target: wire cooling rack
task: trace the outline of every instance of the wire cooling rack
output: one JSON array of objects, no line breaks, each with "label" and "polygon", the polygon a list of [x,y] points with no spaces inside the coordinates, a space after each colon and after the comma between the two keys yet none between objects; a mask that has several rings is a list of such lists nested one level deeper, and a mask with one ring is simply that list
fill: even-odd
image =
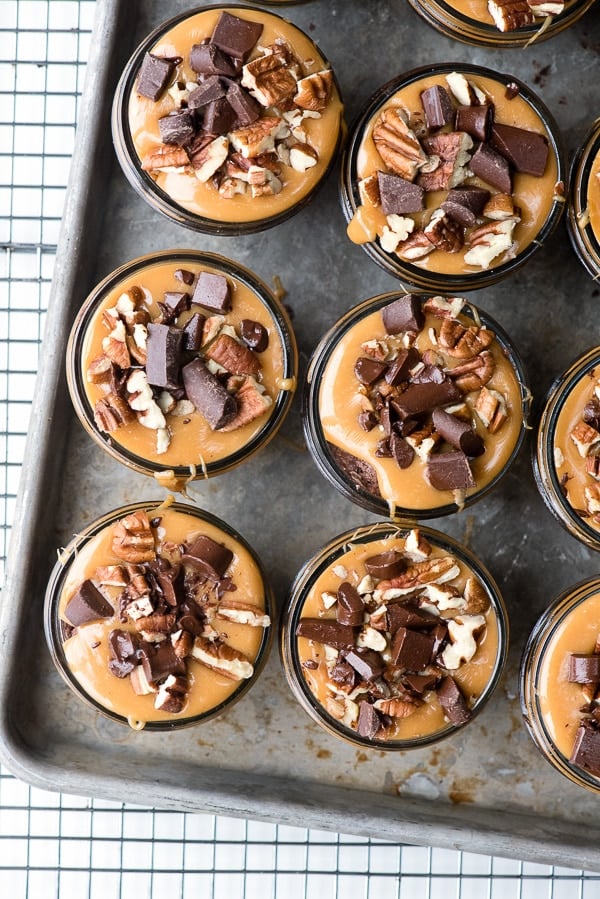
[{"label": "wire cooling rack", "polygon": [[[56,794],[31,788],[0,768],[0,895],[18,899],[54,899],[60,897],[103,899],[178,897],[184,899],[288,898],[417,899],[596,899],[600,894],[600,875],[447,850],[395,845],[381,841],[221,817],[156,810]],[[3,574],[41,342],[87,54],[93,23],[95,0],[0,0],[0,450],[0,560]]]}]

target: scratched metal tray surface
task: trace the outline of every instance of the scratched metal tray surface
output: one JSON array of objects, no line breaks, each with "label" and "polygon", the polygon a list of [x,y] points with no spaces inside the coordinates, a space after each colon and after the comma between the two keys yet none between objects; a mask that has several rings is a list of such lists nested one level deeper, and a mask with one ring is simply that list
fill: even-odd
[{"label": "scratched metal tray surface", "polygon": [[[488,707],[468,728],[434,748],[407,753],[356,750],[323,733],[294,703],[275,650],[264,673],[244,701],[213,723],[171,734],[136,733],[97,716],[73,697],[53,669],[41,628],[44,586],[58,548],[91,520],[120,503],[162,496],[148,479],[125,470],[94,446],[72,414],[63,374],[65,341],[75,313],[92,285],[120,263],[153,250],[191,246],[223,253],[248,266],[266,281],[278,274],[287,290],[303,364],[323,332],[349,307],[396,284],[346,239],[334,173],[312,204],[276,230],[241,238],[207,238],[182,229],[156,214],[128,186],[113,157],[109,126],[110,100],[122,65],[139,40],[165,17],[161,0],[100,0],[66,209],[0,616],[0,759],[17,776],[38,787],[153,806],[220,813],[508,856],[600,871],[600,827],[596,798],[564,780],[539,756],[522,725],[517,694],[518,663],[524,641],[537,616],[560,590],[599,569],[600,557],[579,545],[549,515],[534,487],[528,446],[495,492],[470,510],[432,524],[466,543],[491,570],[503,591],[511,621],[511,648],[504,678]],[[433,32],[402,0],[319,0],[284,10],[286,15],[316,38],[336,70],[346,102],[349,123],[377,87],[401,71],[433,61],[472,61],[519,77],[536,87],[558,120],[572,152],[598,112],[598,8],[554,40],[516,52],[468,48]],[[346,529],[375,520],[335,492],[318,473],[303,445],[298,397],[278,437],[252,461],[220,478],[190,486],[190,499],[233,524],[262,556],[281,605],[296,571],[323,543]],[[598,341],[598,289],[575,260],[562,225],[530,263],[512,279],[472,297],[512,334],[529,367],[537,409],[548,386],[574,356]],[[169,15],[187,7],[178,0],[169,4]]]}]

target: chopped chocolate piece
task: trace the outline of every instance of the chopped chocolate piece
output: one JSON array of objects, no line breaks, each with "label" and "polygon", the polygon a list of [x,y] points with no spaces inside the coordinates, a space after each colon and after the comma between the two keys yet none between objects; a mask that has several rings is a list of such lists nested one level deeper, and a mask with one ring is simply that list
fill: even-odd
[{"label": "chopped chocolate piece", "polygon": [[419,630],[424,629],[430,629],[436,626],[440,621],[438,616],[421,608],[419,604],[413,600],[401,602],[390,602],[388,605],[388,617],[390,633],[394,634],[400,627]]},{"label": "chopped chocolate piece", "polygon": [[199,413],[203,415],[213,430],[217,430],[224,427],[237,415],[238,405],[236,398],[230,394],[217,378],[212,374],[200,359],[195,359],[183,367],[181,374],[187,397],[193,404]]},{"label": "chopped chocolate piece", "polygon": [[511,100],[515,98],[520,93],[520,89],[519,85],[515,82],[508,82],[506,86],[505,93],[506,99]]},{"label": "chopped chocolate piece", "polygon": [[211,43],[235,59],[245,60],[261,36],[264,26],[260,23],[240,18],[224,11],[221,14],[211,37]]},{"label": "chopped chocolate piece", "polygon": [[459,725],[466,723],[471,717],[471,712],[464,697],[454,679],[450,676],[445,676],[436,690],[439,702],[447,718],[452,724]]},{"label": "chopped chocolate piece", "polygon": [[406,469],[412,464],[415,453],[413,447],[399,434],[393,433],[390,439],[390,448],[392,456],[400,469]]},{"label": "chopped chocolate piece", "polygon": [[424,210],[424,189],[418,185],[401,177],[400,175],[378,171],[377,175],[379,192],[382,209],[385,215],[412,213]]},{"label": "chopped chocolate piece", "polygon": [[359,712],[357,724],[357,733],[366,739],[374,739],[383,725],[383,720],[375,708],[369,702],[362,700],[359,704]]},{"label": "chopped chocolate piece", "polygon": [[357,419],[359,425],[364,431],[369,432],[378,424],[378,419],[374,412],[368,411],[364,411],[359,414]]},{"label": "chopped chocolate piece", "polygon": [[466,455],[461,451],[435,453],[429,456],[426,468],[426,476],[431,486],[439,490],[467,489],[475,486],[475,481]]},{"label": "chopped chocolate piece", "polygon": [[175,64],[173,60],[155,56],[146,52],[139,73],[137,89],[137,93],[154,101],[158,100],[165,90],[175,69]]},{"label": "chopped chocolate piece", "polygon": [[456,113],[455,127],[457,131],[463,131],[467,133],[477,141],[484,142],[488,140],[493,119],[493,109],[491,105],[488,104],[484,105],[479,105],[459,106]]},{"label": "chopped chocolate piece", "polygon": [[177,269],[174,273],[175,278],[190,287],[193,284],[195,277],[194,273],[188,270],[181,269]]},{"label": "chopped chocolate piece", "polygon": [[428,381],[411,383],[401,395],[394,400],[394,406],[402,420],[425,412],[430,412],[437,407],[451,404],[461,399],[463,395],[458,387],[450,380],[446,378],[442,381]]},{"label": "chopped chocolate piece", "polygon": [[174,389],[180,385],[180,373],[183,332],[180,328],[158,323],[149,323],[148,328],[146,374],[149,384],[153,386]]},{"label": "chopped chocolate piece", "polygon": [[226,277],[222,275],[205,271],[202,271],[199,275],[192,299],[193,304],[202,306],[210,311],[222,314],[230,311],[231,307],[231,300],[229,283]]},{"label": "chopped chocolate piece", "polygon": [[[329,679],[342,687],[346,687],[351,691],[356,684],[358,678],[356,670],[349,664],[344,661],[337,661],[329,673]],[[308,662],[305,662],[303,666],[308,667]]]},{"label": "chopped chocolate piece", "polygon": [[377,443],[375,451],[375,455],[379,458],[391,458],[392,454],[391,449],[389,443],[389,439],[386,438],[381,440]]},{"label": "chopped chocolate piece", "polygon": [[226,93],[226,88],[218,75],[209,75],[206,79],[197,86],[189,95],[187,100],[188,108],[193,109],[200,108],[214,101],[225,97]]},{"label": "chopped chocolate piece", "polygon": [[573,764],[579,767],[595,776],[600,776],[600,732],[596,722],[591,719],[584,719],[581,723],[577,731],[574,746],[569,761]]},{"label": "chopped chocolate piece", "polygon": [[583,421],[595,430],[600,432],[600,400],[594,396],[585,404],[582,415]]},{"label": "chopped chocolate piece", "polygon": [[468,228],[475,225],[490,197],[490,192],[484,188],[465,186],[466,187],[454,188],[449,191],[445,201],[440,205],[444,212],[460,224]]},{"label": "chopped chocolate piece", "polygon": [[193,112],[188,109],[181,109],[170,112],[168,115],[159,118],[158,122],[162,143],[175,145],[183,147],[190,145],[194,137],[196,128]]},{"label": "chopped chocolate piece", "polygon": [[204,575],[214,580],[219,580],[223,577],[233,558],[233,554],[231,550],[206,535],[198,535],[190,547],[186,548],[182,556],[183,562],[198,570]]},{"label": "chopped chocolate piece", "polygon": [[368,648],[353,648],[345,652],[344,656],[345,660],[356,670],[363,680],[369,681],[373,681],[383,673],[385,666],[384,660],[380,653]]},{"label": "chopped chocolate piece", "polygon": [[426,364],[415,373],[414,373],[411,379],[413,383],[418,384],[431,384],[429,383],[441,384],[445,382],[447,377],[443,370],[439,366],[432,364]]},{"label": "chopped chocolate piece", "polygon": [[419,332],[424,324],[425,318],[419,298],[411,294],[404,294],[389,304],[382,309],[382,317],[384,326],[388,334],[397,334],[406,331]]},{"label": "chopped chocolate piece", "polygon": [[183,334],[182,348],[187,351],[196,351],[200,349],[202,342],[203,331],[205,320],[205,316],[199,313],[194,313],[186,323],[182,330]]},{"label": "chopped chocolate piece", "polygon": [[491,134],[491,142],[494,148],[500,153],[512,164],[516,171],[530,174],[539,177],[543,176],[546,166],[549,150],[548,141],[545,135],[518,127],[494,122]]},{"label": "chopped chocolate piece", "polygon": [[178,657],[175,652],[172,643],[168,640],[164,640],[158,643],[143,643],[140,648],[140,655],[145,676],[151,685],[157,685],[171,674],[185,676],[187,672],[185,660]]},{"label": "chopped chocolate piece", "polygon": [[348,480],[356,487],[362,489],[366,492],[376,496],[380,496],[379,484],[375,470],[370,464],[343,450],[331,443],[327,443],[328,449],[335,463],[342,471]]},{"label": "chopped chocolate piece", "polygon": [[331,619],[309,618],[302,618],[299,622],[296,629],[296,635],[301,636],[321,644],[328,645],[340,650],[353,646],[354,640],[354,629]]},{"label": "chopped chocolate piece", "polygon": [[339,587],[337,591],[336,618],[339,623],[353,627],[358,627],[362,625],[364,614],[364,603],[356,588],[350,582],[343,582]]},{"label": "chopped chocolate piece", "polygon": [[382,377],[387,370],[388,367],[386,363],[378,361],[370,357],[359,357],[354,366],[354,373],[357,379],[363,384],[369,385],[374,383]]},{"label": "chopped chocolate piece", "polygon": [[420,355],[417,349],[412,347],[407,350],[401,350],[389,366],[388,370],[385,374],[385,379],[388,384],[395,386],[408,379],[411,371],[420,360]]},{"label": "chopped chocolate piece", "polygon": [[244,319],[239,323],[240,335],[245,344],[254,351],[260,353],[264,352],[268,348],[269,342],[269,334],[267,329],[259,322],[249,319]]},{"label": "chopped chocolate piece", "polygon": [[590,683],[600,683],[600,654],[589,654],[569,653],[568,681],[583,684]]},{"label": "chopped chocolate piece", "polygon": [[237,72],[237,68],[234,61],[213,44],[204,43],[200,43],[192,46],[190,53],[189,60],[191,68],[199,74],[235,76]]},{"label": "chopped chocolate piece", "polygon": [[252,124],[260,118],[261,112],[261,106],[255,99],[236,82],[232,82],[228,85],[226,97],[228,102],[236,114],[236,120],[234,130],[240,129]]},{"label": "chopped chocolate piece", "polygon": [[108,636],[109,657],[108,666],[109,670],[114,676],[123,678],[129,675],[138,664],[138,657],[139,641],[134,633],[126,630],[118,629],[113,629]]},{"label": "chopped chocolate piece", "polygon": [[392,549],[367,558],[364,563],[368,573],[374,577],[380,579],[390,579],[395,577],[402,573],[406,567],[406,562],[402,554],[396,550]]},{"label": "chopped chocolate piece", "polygon": [[512,181],[508,163],[505,157],[492,148],[490,144],[485,142],[478,145],[470,160],[470,168],[473,173],[502,193],[512,194]]},{"label": "chopped chocolate piece", "polygon": [[432,419],[434,427],[447,442],[470,457],[475,457],[484,453],[485,449],[484,441],[481,437],[468,422],[462,420],[440,408],[433,410]]},{"label": "chopped chocolate piece", "polygon": [[412,692],[421,695],[435,688],[438,678],[435,674],[427,675],[407,674],[402,679],[402,684]]},{"label": "chopped chocolate piece", "polygon": [[165,292],[163,301],[165,306],[177,317],[185,310],[189,309],[190,299],[190,294],[186,292],[167,291]]},{"label": "chopped chocolate piece", "polygon": [[409,671],[418,672],[424,670],[430,663],[434,640],[430,634],[415,630],[410,630],[402,626],[394,633],[391,650],[391,657],[392,663]]},{"label": "chopped chocolate piece", "polygon": [[237,120],[235,112],[225,97],[213,101],[204,107],[203,126],[204,130],[215,135],[224,135],[232,129]]},{"label": "chopped chocolate piece", "polygon": [[434,638],[434,644],[432,652],[432,661],[435,660],[442,646],[448,638],[448,630],[447,625],[439,621],[433,629],[431,633]]},{"label": "chopped chocolate piece", "polygon": [[420,98],[427,126],[431,130],[436,130],[452,122],[454,110],[451,98],[447,90],[442,85],[434,85],[421,92]]},{"label": "chopped chocolate piece", "polygon": [[115,613],[113,608],[91,579],[86,579],[80,585],[65,607],[64,614],[70,624],[76,627],[97,619],[110,617]]}]

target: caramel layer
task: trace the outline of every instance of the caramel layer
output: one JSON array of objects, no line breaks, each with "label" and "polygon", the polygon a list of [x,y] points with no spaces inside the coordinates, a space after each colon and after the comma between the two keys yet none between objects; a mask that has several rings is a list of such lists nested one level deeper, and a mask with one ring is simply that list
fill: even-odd
[{"label": "caramel layer", "polygon": [[592,163],[588,182],[587,195],[587,208],[592,229],[597,240],[600,241],[600,153],[598,153]]}]

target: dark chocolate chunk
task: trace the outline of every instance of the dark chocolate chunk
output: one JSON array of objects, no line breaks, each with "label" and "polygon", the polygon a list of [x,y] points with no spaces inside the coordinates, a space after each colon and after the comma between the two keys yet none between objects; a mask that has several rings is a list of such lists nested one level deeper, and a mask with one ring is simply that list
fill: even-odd
[{"label": "dark chocolate chunk", "polygon": [[390,439],[390,448],[392,456],[400,469],[406,469],[412,464],[415,453],[413,447],[399,434],[393,433]]},{"label": "dark chocolate chunk", "polygon": [[228,85],[226,96],[228,102],[234,111],[236,116],[235,126],[233,130],[246,127],[259,119],[261,114],[261,106],[255,99],[236,82],[232,82]]},{"label": "dark chocolate chunk", "polygon": [[218,75],[209,75],[206,79],[190,92],[187,101],[188,109],[197,109],[226,96],[226,88]]},{"label": "dark chocolate chunk", "polygon": [[577,731],[574,746],[569,760],[571,763],[595,776],[600,776],[600,731],[597,726],[597,723],[589,719],[584,719],[581,723]]},{"label": "dark chocolate chunk", "polygon": [[423,328],[425,317],[419,298],[411,294],[404,294],[383,308],[382,313],[383,324],[388,334],[397,334],[405,331],[418,332]]},{"label": "dark chocolate chunk", "polygon": [[448,628],[443,622],[439,621],[438,622],[431,632],[434,639],[434,644],[432,652],[432,661],[435,660],[442,647],[448,638]]},{"label": "dark chocolate chunk", "polygon": [[376,415],[371,411],[364,411],[359,413],[358,418],[358,424],[364,431],[369,432],[378,424],[378,419]]},{"label": "dark chocolate chunk", "polygon": [[203,415],[212,429],[217,430],[228,424],[236,416],[238,409],[238,404],[236,398],[228,392],[221,382],[212,374],[200,359],[195,359],[183,367],[181,374],[187,397],[193,404],[199,413]]},{"label": "dark chocolate chunk", "polygon": [[413,672],[419,672],[425,669],[430,663],[432,654],[434,639],[430,634],[415,630],[411,630],[401,625],[394,633],[391,650],[391,657],[393,664]]},{"label": "dark chocolate chunk", "polygon": [[205,131],[215,135],[223,135],[230,131],[236,121],[236,114],[225,97],[213,101],[205,106],[203,110],[203,127]]},{"label": "dark chocolate chunk", "polygon": [[396,357],[391,363],[385,375],[385,379],[388,384],[395,386],[408,379],[411,371],[420,360],[420,354],[416,348],[412,347],[407,350],[401,350]]},{"label": "dark chocolate chunk", "polygon": [[231,310],[231,300],[229,282],[225,276],[213,272],[201,271],[198,278],[192,299],[192,303],[204,307],[210,311],[222,314]]},{"label": "dark chocolate chunk", "polygon": [[175,278],[190,287],[193,284],[195,277],[194,273],[188,270],[182,269],[177,269],[174,273]]},{"label": "dark chocolate chunk", "polygon": [[185,310],[189,309],[190,299],[190,294],[186,292],[166,291],[163,300],[165,306],[177,317]]},{"label": "dark chocolate chunk", "polygon": [[490,192],[484,188],[465,186],[467,187],[454,188],[449,191],[446,198],[441,207],[450,217],[465,227],[473,227],[476,223],[490,197]]},{"label": "dark chocolate chunk", "polygon": [[[389,627],[390,633],[394,634],[400,627],[417,630],[430,629],[436,626],[439,622],[438,616],[421,608],[419,604],[413,600],[401,602],[390,602],[387,607]],[[431,650],[433,653],[433,646]]]},{"label": "dark chocolate chunk", "polygon": [[345,652],[344,656],[345,660],[355,669],[363,680],[372,681],[381,676],[385,668],[385,663],[383,658],[380,653],[368,648],[352,648]]},{"label": "dark chocolate chunk", "polygon": [[205,535],[200,535],[195,538],[193,543],[188,547],[182,555],[182,560],[185,564],[190,565],[204,575],[214,580],[219,580],[223,577],[233,558],[233,552],[222,544]]},{"label": "dark chocolate chunk", "polygon": [[235,76],[237,72],[237,67],[232,59],[224,53],[215,45],[206,43],[200,43],[192,46],[190,53],[189,60],[191,68],[196,72],[200,74],[214,75]]},{"label": "dark chocolate chunk", "polygon": [[367,572],[374,577],[380,579],[390,579],[396,577],[404,571],[406,567],[406,562],[402,554],[393,549],[368,557],[364,562]]},{"label": "dark chocolate chunk", "polygon": [[354,629],[331,619],[309,618],[302,618],[299,622],[296,629],[296,635],[301,636],[321,644],[328,645],[340,650],[345,649],[352,646],[354,642]]},{"label": "dark chocolate chunk", "polygon": [[327,446],[334,462],[352,484],[368,493],[377,496],[381,496],[376,473],[373,467],[368,463],[328,442]]},{"label": "dark chocolate chunk", "polygon": [[389,439],[386,438],[379,441],[376,446],[375,453],[376,457],[381,458],[391,458],[392,456],[391,448],[389,443]]},{"label": "dark chocolate chunk", "polygon": [[426,467],[426,476],[431,486],[439,490],[450,490],[471,488],[475,486],[475,481],[466,455],[461,451],[456,451],[430,454]]},{"label": "dark chocolate chunk", "polygon": [[387,363],[379,361],[370,357],[359,357],[354,366],[354,373],[357,379],[363,384],[369,385],[374,383],[382,377],[388,368]]},{"label": "dark chocolate chunk", "polygon": [[600,683],[600,654],[587,654],[571,653],[569,656],[568,679],[571,682],[586,684],[587,683]]},{"label": "dark chocolate chunk", "polygon": [[364,603],[356,588],[350,582],[343,582],[339,587],[337,591],[336,618],[339,623],[353,627],[358,627],[362,625],[364,614]]},{"label": "dark chocolate chunk", "polygon": [[108,639],[109,656],[108,667],[110,672],[117,677],[123,678],[129,675],[137,665],[139,660],[137,655],[139,646],[139,641],[136,635],[128,630],[120,629],[115,629],[109,632]]},{"label": "dark chocolate chunk", "polygon": [[395,174],[378,171],[377,176],[382,209],[385,215],[413,213],[424,210],[424,198],[425,192],[422,187]]},{"label": "dark chocolate chunk", "polygon": [[470,423],[462,420],[440,408],[433,409],[432,420],[435,429],[450,444],[470,457],[475,457],[483,454],[485,447],[483,439],[473,428]]},{"label": "dark chocolate chunk", "polygon": [[185,351],[198,351],[202,344],[202,337],[205,320],[205,316],[199,313],[194,313],[186,323],[182,330],[183,334],[183,339],[182,346]]},{"label": "dark chocolate chunk", "polygon": [[154,101],[158,100],[165,90],[175,69],[175,64],[173,60],[155,56],[149,53],[146,53],[141,65],[138,78],[137,93]]},{"label": "dark chocolate chunk", "polygon": [[501,192],[510,195],[512,191],[512,183],[508,160],[486,142],[479,144],[472,156],[469,165],[472,172],[484,181]]},{"label": "dark chocolate chunk", "polygon": [[442,382],[431,381],[411,383],[394,401],[394,406],[402,420],[422,413],[433,411],[436,407],[452,404],[462,398],[462,394],[459,388],[449,379],[445,378]]},{"label": "dark chocolate chunk", "polygon": [[402,685],[412,692],[420,696],[429,691],[435,688],[438,678],[435,674],[426,675],[408,674],[402,677]]},{"label": "dark chocolate chunk", "polygon": [[512,81],[506,84],[505,95],[506,99],[511,100],[515,98],[520,92],[520,87],[516,82]]},{"label": "dark chocolate chunk", "polygon": [[86,579],[80,585],[65,607],[64,614],[70,624],[76,627],[94,620],[111,617],[114,613],[113,608],[91,579]]},{"label": "dark chocolate chunk", "polygon": [[170,675],[186,676],[186,661],[177,656],[170,640],[165,640],[158,643],[143,643],[140,649],[141,660],[145,676],[151,685],[158,685]]},{"label": "dark chocolate chunk", "polygon": [[431,130],[436,130],[452,122],[454,112],[451,98],[447,90],[442,85],[434,85],[421,92],[420,98],[427,126]]},{"label": "dark chocolate chunk", "polygon": [[412,382],[416,384],[432,384],[430,383],[441,384],[443,383],[448,379],[443,369],[436,365],[426,363],[414,373],[411,378]]},{"label": "dark chocolate chunk", "polygon": [[249,319],[243,319],[240,323],[239,329],[241,338],[248,347],[254,351],[260,353],[264,352],[268,348],[269,342],[269,334],[267,329],[259,322]]},{"label": "dark chocolate chunk", "polygon": [[440,705],[451,724],[459,725],[466,723],[471,717],[471,712],[464,697],[452,676],[446,676],[442,680],[437,689],[437,694]]},{"label": "dark chocolate chunk", "polygon": [[548,141],[545,135],[518,127],[494,122],[491,134],[491,142],[494,148],[510,162],[517,172],[527,173],[539,177],[543,176],[546,166],[549,150]]},{"label": "dark chocolate chunk", "polygon": [[215,45],[222,51],[235,59],[245,60],[261,36],[264,27],[261,23],[237,17],[223,10],[211,37],[211,45]]},{"label": "dark chocolate chunk", "polygon": [[600,400],[594,396],[585,404],[582,415],[583,421],[597,431],[600,431]]},{"label": "dark chocolate chunk", "polygon": [[164,143],[184,147],[190,145],[195,135],[196,128],[194,115],[192,111],[188,109],[179,109],[159,118],[158,122],[161,139]]},{"label": "dark chocolate chunk", "polygon": [[[329,673],[329,679],[335,683],[350,690],[354,688],[358,679],[357,672],[351,665],[344,661],[337,661]],[[305,661],[304,666],[308,667]]]},{"label": "dark chocolate chunk", "polygon": [[180,328],[158,323],[149,323],[148,328],[146,374],[149,384],[153,386],[174,389],[180,385],[180,373],[183,332]]},{"label": "dark chocolate chunk", "polygon": [[370,740],[374,739],[383,725],[383,720],[375,708],[367,700],[362,700],[359,704],[359,712],[357,724],[357,733],[366,739]]},{"label": "dark chocolate chunk", "polygon": [[455,127],[457,131],[463,131],[470,135],[476,141],[484,142],[489,139],[493,116],[493,109],[490,104],[475,106],[476,105],[463,106],[459,106],[456,111]]}]

